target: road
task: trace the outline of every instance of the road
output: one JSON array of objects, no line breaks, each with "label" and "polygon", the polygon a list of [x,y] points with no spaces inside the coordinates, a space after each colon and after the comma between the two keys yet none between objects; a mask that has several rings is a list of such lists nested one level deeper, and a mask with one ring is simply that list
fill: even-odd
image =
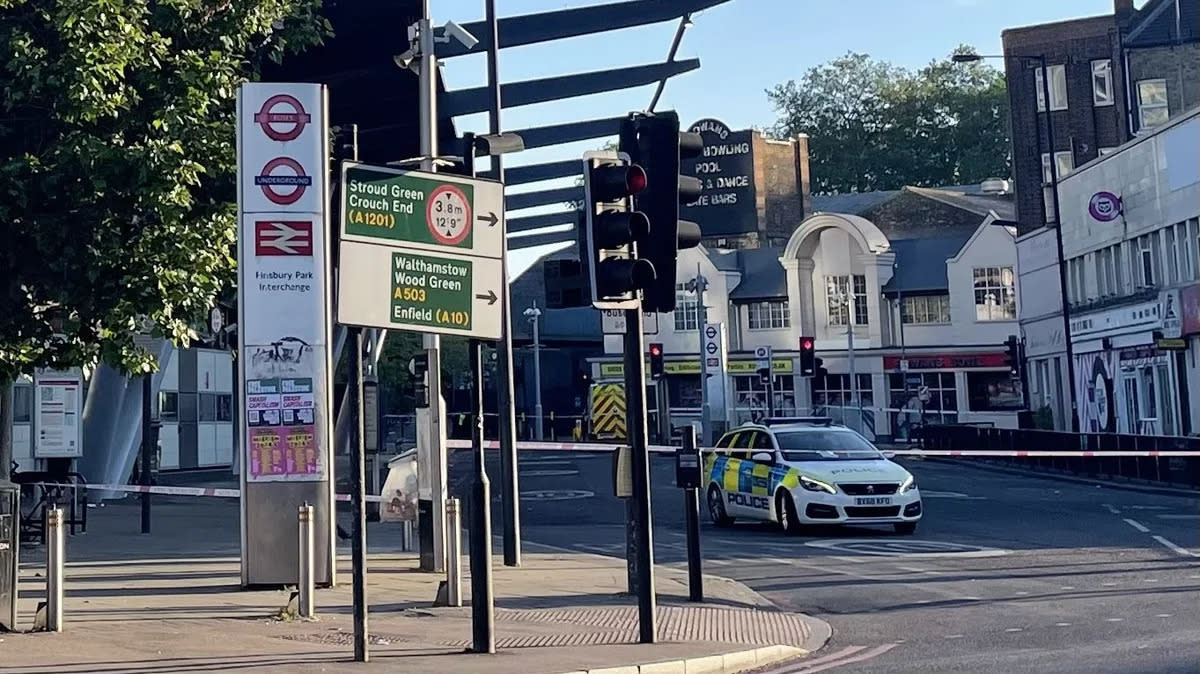
[{"label": "road", "polygon": [[[884,528],[845,528],[792,538],[767,525],[741,524],[718,530],[704,518],[701,532],[704,571],[743,581],[781,607],[817,616],[831,623],[835,634],[825,649],[807,661],[775,672],[1089,672],[1200,672],[1200,501],[1194,498],[1157,495],[984,470],[947,463],[914,461],[905,464],[917,475],[925,503],[925,516],[916,536],[899,536]],[[531,543],[624,557],[624,502],[612,497],[611,457],[604,455],[526,453],[520,460],[523,538]],[[681,493],[675,488],[671,457],[655,457],[652,467],[656,562],[684,566],[686,555]],[[469,454],[457,451],[451,464],[454,490],[462,489],[469,470]],[[498,476],[498,466],[489,461],[490,475]]]}]

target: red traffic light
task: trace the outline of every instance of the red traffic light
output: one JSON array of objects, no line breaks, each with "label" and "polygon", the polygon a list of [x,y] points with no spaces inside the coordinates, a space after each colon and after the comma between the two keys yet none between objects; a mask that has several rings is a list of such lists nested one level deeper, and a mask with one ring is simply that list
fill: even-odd
[{"label": "red traffic light", "polygon": [[649,347],[649,352],[651,355],[656,357],[662,355],[662,349],[661,345],[657,344],[651,344]]},{"label": "red traffic light", "polygon": [[638,194],[645,190],[648,185],[648,181],[646,173],[642,167],[636,164],[632,164],[628,168],[625,179],[627,191],[631,194]]},{"label": "red traffic light", "polygon": [[800,343],[801,349],[807,351],[812,350],[814,346],[814,341],[810,338],[802,338]]}]

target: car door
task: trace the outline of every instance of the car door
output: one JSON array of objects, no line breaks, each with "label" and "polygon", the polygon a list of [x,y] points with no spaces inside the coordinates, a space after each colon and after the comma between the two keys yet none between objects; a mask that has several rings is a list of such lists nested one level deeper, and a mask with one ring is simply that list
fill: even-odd
[{"label": "car door", "polygon": [[743,506],[744,500],[741,491],[744,482],[743,473],[748,473],[752,467],[752,462],[750,458],[750,445],[753,440],[755,430],[741,430],[732,440],[724,469],[722,473],[720,483],[725,499],[727,513],[731,516],[746,516],[752,514],[751,510]]},{"label": "car door", "polygon": [[770,495],[771,472],[776,462],[773,442],[769,432],[760,430],[754,431],[748,442],[748,457],[741,468],[739,484],[740,504],[752,518],[769,519],[770,515],[771,493]]}]

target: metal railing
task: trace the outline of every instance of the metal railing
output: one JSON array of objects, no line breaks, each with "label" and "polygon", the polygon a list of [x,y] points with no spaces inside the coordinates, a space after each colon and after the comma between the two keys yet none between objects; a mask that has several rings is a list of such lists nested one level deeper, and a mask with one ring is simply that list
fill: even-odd
[{"label": "metal railing", "polygon": [[[1117,479],[1200,488],[1200,457],[1170,456],[1173,452],[1200,451],[1200,437],[1121,434],[1115,433],[1081,433],[1028,429],[1012,429],[959,425],[932,425],[924,428],[921,445],[924,449],[969,452],[985,450],[1024,451],[1074,451],[1094,453],[1086,456],[1072,457],[992,457],[971,459],[989,462],[1097,478]],[[1124,451],[1156,452],[1158,456],[1103,456],[1107,452],[1120,452]]]}]

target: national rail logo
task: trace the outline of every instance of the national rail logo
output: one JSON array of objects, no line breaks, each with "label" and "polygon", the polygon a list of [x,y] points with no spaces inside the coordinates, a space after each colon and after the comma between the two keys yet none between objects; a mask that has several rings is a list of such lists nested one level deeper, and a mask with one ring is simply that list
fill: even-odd
[{"label": "national rail logo", "polygon": [[255,230],[255,255],[260,256],[300,256],[311,257],[313,253],[313,225],[311,221],[256,221],[254,226]]}]

